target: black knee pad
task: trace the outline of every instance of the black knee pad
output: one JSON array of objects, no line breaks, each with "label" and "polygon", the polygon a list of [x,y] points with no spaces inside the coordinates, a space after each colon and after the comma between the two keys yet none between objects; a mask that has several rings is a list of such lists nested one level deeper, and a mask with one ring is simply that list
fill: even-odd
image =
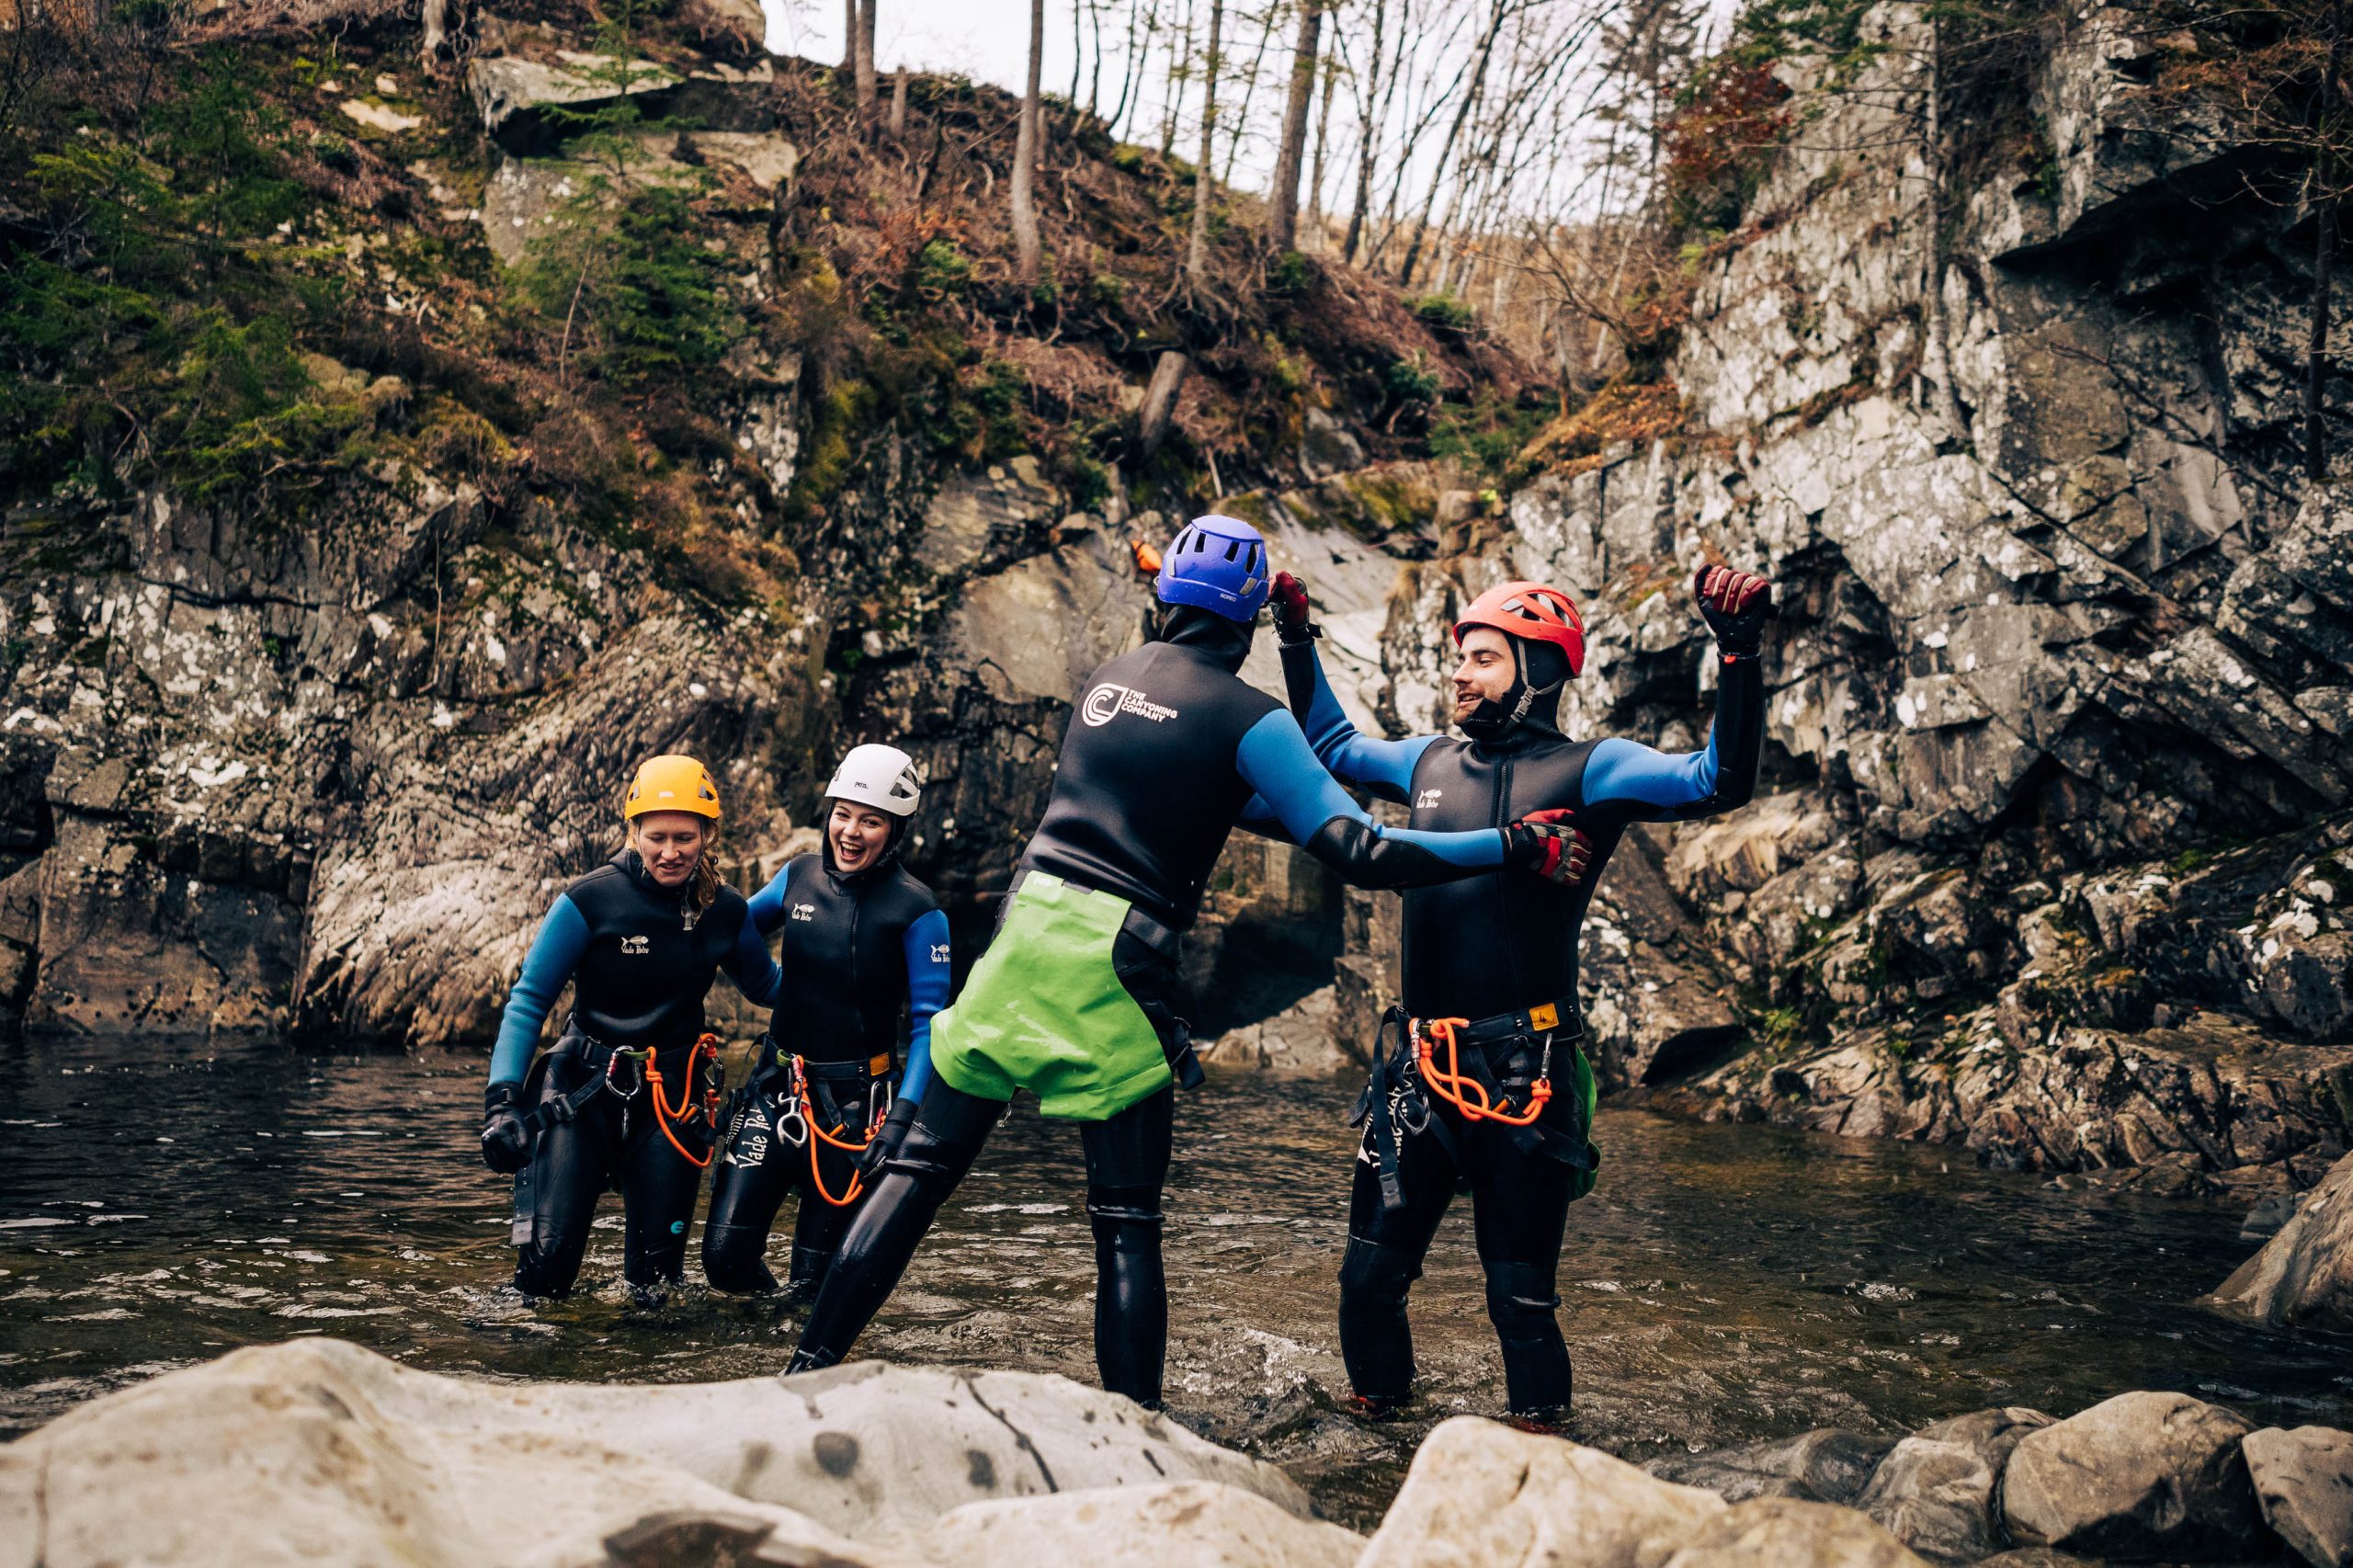
[{"label": "black knee pad", "polygon": [[702,1265],[707,1280],[713,1289],[728,1293],[764,1293],[777,1290],[777,1284],[763,1257],[767,1233],[765,1229],[747,1226],[707,1225],[702,1237]]},{"label": "black knee pad", "polygon": [[1556,1335],[1559,1330],[1555,1314],[1562,1302],[1548,1271],[1532,1265],[1514,1263],[1493,1263],[1485,1266],[1487,1312],[1501,1339],[1508,1341]]},{"label": "black knee pad", "polygon": [[1339,1275],[1343,1312],[1403,1306],[1411,1286],[1423,1273],[1420,1253],[1349,1236]]},{"label": "black knee pad", "polygon": [[1157,1203],[1157,1194],[1146,1190],[1100,1189],[1090,1193],[1086,1207],[1095,1240],[1124,1250],[1156,1249],[1165,1221]]}]

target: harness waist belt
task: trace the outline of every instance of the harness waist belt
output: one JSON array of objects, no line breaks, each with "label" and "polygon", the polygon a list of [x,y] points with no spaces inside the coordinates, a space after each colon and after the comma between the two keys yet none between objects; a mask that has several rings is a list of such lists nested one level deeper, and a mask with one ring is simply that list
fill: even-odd
[{"label": "harness waist belt", "polygon": [[[1554,1002],[1538,1005],[1524,1010],[1491,1016],[1458,1026],[1454,1032],[1458,1043],[1464,1046],[1489,1044],[1521,1038],[1530,1038],[1550,1033],[1563,1040],[1582,1039],[1582,1021],[1574,997]],[[1415,1018],[1415,1026],[1427,1034],[1428,1018]]]},{"label": "harness waist belt", "polygon": [[[885,1076],[892,1070],[892,1059],[889,1052],[883,1052],[870,1059],[841,1062],[820,1062],[802,1058],[803,1074],[812,1081],[865,1080]],[[791,1054],[779,1047],[778,1052],[779,1062],[789,1064]]]},{"label": "harness waist belt", "polygon": [[[1172,964],[1181,960],[1181,934],[1120,894],[1056,872],[1046,872],[1070,889],[1084,893],[1099,893],[1120,899],[1129,906],[1121,923],[1121,933],[1133,936]],[[1030,868],[1017,869],[1006,895],[1008,900],[1015,896],[1025,881],[1033,873]]]}]

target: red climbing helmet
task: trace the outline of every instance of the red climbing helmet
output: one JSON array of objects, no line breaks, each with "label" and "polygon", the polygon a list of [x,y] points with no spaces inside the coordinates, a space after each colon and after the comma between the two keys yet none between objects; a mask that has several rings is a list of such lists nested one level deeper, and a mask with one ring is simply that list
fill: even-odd
[{"label": "red climbing helmet", "polygon": [[1560,590],[1532,582],[1514,581],[1492,588],[1473,600],[1451,630],[1459,646],[1468,628],[1484,626],[1513,637],[1552,643],[1563,649],[1572,678],[1581,674],[1586,655],[1582,619],[1573,601]]}]

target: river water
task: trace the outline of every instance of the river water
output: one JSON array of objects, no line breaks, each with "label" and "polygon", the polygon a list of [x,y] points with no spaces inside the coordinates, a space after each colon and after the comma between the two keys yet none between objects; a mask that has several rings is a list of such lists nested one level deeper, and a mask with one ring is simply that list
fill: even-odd
[{"label": "river water", "polygon": [[[609,1197],[576,1299],[530,1309],[507,1293],[507,1187],[477,1163],[481,1063],[465,1059],[300,1055],[273,1045],[43,1040],[0,1047],[0,1435],[15,1435],[105,1391],[253,1342],[324,1332],[428,1369],[505,1377],[670,1381],[762,1375],[781,1367],[798,1322],[773,1305],[684,1290],[657,1308],[631,1303],[619,1290],[619,1199]],[[1694,1125],[1605,1108],[1603,1185],[1575,1208],[1561,1284],[1578,1383],[1574,1437],[1636,1459],[1837,1425],[1893,1430],[1998,1403],[2066,1414],[2127,1388],[2180,1388],[2269,1424],[2353,1426],[2353,1346],[2237,1326],[2185,1305],[2246,1256],[2235,1211],[2149,1199],[2055,1191],[2031,1176],[1982,1171],[1946,1150],[1745,1127]],[[1414,1305],[1427,1399],[1404,1422],[1369,1427],[1344,1415],[1334,1309],[1354,1135],[1341,1123],[1349,1087],[1227,1077],[1180,1101],[1167,1237],[1173,1310],[1169,1403],[1197,1430],[1283,1463],[1340,1519],[1361,1526],[1380,1512],[1420,1436],[1446,1415],[1500,1410],[1501,1385],[1463,1204],[1447,1220]],[[1075,1132],[1029,1108],[1002,1128],[860,1350],[894,1358],[1060,1371],[1090,1382],[1092,1262]]]}]

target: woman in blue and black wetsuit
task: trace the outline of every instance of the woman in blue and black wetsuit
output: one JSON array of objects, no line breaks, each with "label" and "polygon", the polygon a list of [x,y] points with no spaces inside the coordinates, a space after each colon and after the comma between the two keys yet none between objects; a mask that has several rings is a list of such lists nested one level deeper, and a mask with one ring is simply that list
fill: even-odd
[{"label": "woman in blue and black wetsuit", "polygon": [[[893,747],[865,744],[847,754],[828,787],[823,849],[793,858],[749,903],[761,932],[781,931],[782,983],[769,1034],[761,1040],[753,1077],[733,1103],[703,1241],[704,1271],[713,1288],[741,1293],[778,1288],[763,1259],[773,1221],[787,1191],[799,1193],[787,1288],[794,1296],[812,1296],[866,1192],[858,1157],[879,1124],[891,1130],[877,1147],[885,1148],[912,1119],[930,1075],[930,1020],[949,999],[949,927],[929,890],[900,864],[901,845],[920,799],[920,780],[908,755]],[[913,1017],[903,1077],[894,1071],[902,1012]]]},{"label": "woman in blue and black wetsuit", "polygon": [[[780,978],[743,896],[719,880],[710,854],[722,806],[707,769],[694,757],[663,755],[639,767],[625,802],[629,846],[556,898],[509,996],[492,1060],[481,1152],[493,1170],[517,1175],[513,1240],[519,1253],[514,1285],[527,1295],[562,1297],[570,1291],[581,1266],[597,1198],[608,1184],[620,1187],[625,1208],[624,1278],[638,1289],[680,1279],[689,1221],[719,1119],[715,1044],[704,1037],[703,1001],[719,969],[754,1003],[769,1003]],[[574,1006],[558,1043],[533,1058],[542,1023],[567,982],[574,986]]]}]

